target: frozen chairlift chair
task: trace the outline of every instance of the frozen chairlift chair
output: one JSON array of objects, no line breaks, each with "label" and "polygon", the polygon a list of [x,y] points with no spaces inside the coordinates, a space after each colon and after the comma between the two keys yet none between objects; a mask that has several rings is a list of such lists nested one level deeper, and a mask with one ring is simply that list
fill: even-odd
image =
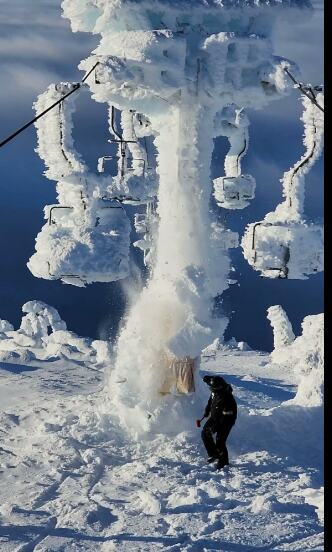
[{"label": "frozen chairlift chair", "polygon": [[[304,140],[306,151],[302,158],[284,175],[283,182],[285,201],[279,205],[274,212],[268,214],[263,221],[251,224],[247,228],[241,244],[245,258],[254,269],[260,271],[262,276],[273,278],[305,279],[310,275],[323,270],[323,229],[322,225],[306,222],[303,216],[303,209],[305,189],[304,177],[319,157],[323,146],[323,113],[308,97],[303,96],[304,113],[302,119],[305,127]],[[323,102],[322,88],[316,89],[317,94],[316,99],[320,106]]]},{"label": "frozen chairlift chair", "polygon": [[[60,279],[64,282],[80,286],[94,282],[108,282],[125,278],[129,272],[130,222],[121,204],[117,201],[110,201],[99,197],[105,187],[105,179],[91,175],[75,149],[71,133],[73,125],[72,116],[74,110],[72,101],[61,102],[59,109],[52,110],[37,122],[38,146],[37,151],[47,166],[46,176],[57,181],[58,204],[45,207],[45,217],[47,221],[36,239],[36,252],[29,260],[28,267],[35,276],[51,280]],[[73,85],[63,83],[59,85],[51,85],[45,93],[39,96],[35,106],[38,111],[43,109],[53,101],[62,97],[64,92],[72,89]]]},{"label": "frozen chairlift chair", "polygon": [[42,229],[36,240],[36,252],[31,258],[28,264],[30,270],[36,276],[51,280],[61,279],[65,283],[81,286],[94,282],[110,282],[125,278],[129,273],[130,222],[122,205],[116,201],[101,199],[95,199],[86,210],[80,206],[51,206],[46,212],[48,222]]},{"label": "frozen chairlift chair", "polygon": [[[108,189],[110,195],[118,199],[123,203],[136,205],[148,203],[157,194],[156,183],[156,177],[155,170],[149,166],[148,153],[145,138],[143,146],[136,135],[137,121],[139,120],[143,121],[134,110],[123,110],[121,113],[121,130],[118,130],[116,124],[116,109],[111,105],[110,122],[110,129],[114,136],[109,142],[118,144],[118,156],[106,156],[99,159],[98,164],[98,168],[99,172],[104,172],[104,168],[105,162],[117,158],[118,162],[118,172],[117,176],[113,178],[111,186]],[[140,129],[140,138],[150,134],[151,130],[146,120]]]},{"label": "frozen chairlift chair", "polygon": [[232,104],[225,107],[222,111],[217,114],[215,121],[215,128],[217,135],[222,135],[227,136],[231,146],[225,160],[225,172],[226,176],[218,178],[214,180],[214,196],[218,205],[223,208],[232,210],[246,208],[249,204],[250,200],[254,199],[256,183],[254,178],[251,175],[241,174],[241,159],[246,154],[249,143],[249,136],[248,131],[249,121],[243,109],[238,108],[236,105]]}]

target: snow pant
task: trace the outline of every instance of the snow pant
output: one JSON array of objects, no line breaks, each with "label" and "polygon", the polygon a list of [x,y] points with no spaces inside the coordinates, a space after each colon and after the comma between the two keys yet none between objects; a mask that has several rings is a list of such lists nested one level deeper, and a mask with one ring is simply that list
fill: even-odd
[{"label": "snow pant", "polygon": [[[223,465],[229,465],[229,460],[228,451],[226,445],[226,441],[235,422],[234,417],[218,422],[210,419],[206,422],[202,431],[202,439],[208,455],[210,457],[219,458]],[[214,433],[216,433],[216,439],[214,439]]]}]

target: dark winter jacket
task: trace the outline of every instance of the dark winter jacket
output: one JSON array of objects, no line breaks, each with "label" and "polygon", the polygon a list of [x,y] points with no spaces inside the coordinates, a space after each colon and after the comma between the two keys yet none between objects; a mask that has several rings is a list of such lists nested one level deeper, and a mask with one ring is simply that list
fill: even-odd
[{"label": "dark winter jacket", "polygon": [[234,397],[232,393],[232,388],[228,383],[225,387],[220,390],[212,392],[205,410],[204,415],[217,423],[229,422],[230,424],[235,422],[237,415],[237,404]]}]

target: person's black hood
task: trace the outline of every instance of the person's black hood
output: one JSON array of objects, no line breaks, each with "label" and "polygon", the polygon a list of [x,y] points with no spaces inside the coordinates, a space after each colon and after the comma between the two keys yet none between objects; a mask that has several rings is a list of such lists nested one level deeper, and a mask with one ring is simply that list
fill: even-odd
[{"label": "person's black hood", "polygon": [[230,384],[227,383],[222,376],[217,375],[215,376],[211,375],[206,375],[203,377],[203,381],[208,385],[211,390],[211,391],[219,393],[232,393],[233,390]]}]

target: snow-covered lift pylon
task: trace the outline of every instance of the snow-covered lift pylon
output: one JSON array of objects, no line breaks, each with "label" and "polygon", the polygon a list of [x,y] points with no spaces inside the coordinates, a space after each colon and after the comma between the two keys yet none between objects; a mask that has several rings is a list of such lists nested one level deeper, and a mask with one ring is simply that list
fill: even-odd
[{"label": "snow-covered lift pylon", "polygon": [[[242,246],[245,258],[254,269],[260,271],[262,276],[271,278],[292,279],[303,279],[324,269],[324,260],[323,229],[322,224],[308,223],[304,217],[305,176],[322,153],[324,123],[322,110],[308,97],[303,95],[302,100],[305,109],[302,118],[304,125],[304,143],[306,147],[306,152],[301,158],[283,177],[283,194],[286,200],[276,207],[276,211],[267,214],[264,220],[248,225],[242,241]],[[324,100],[322,87],[316,87],[316,94],[315,101],[322,107]]]},{"label": "snow-covered lift pylon", "polygon": [[[210,203],[213,186],[210,169],[215,136],[227,136],[232,147],[226,159],[224,180],[214,182],[215,197],[218,203],[228,209],[244,208],[254,196],[255,179],[242,173],[241,160],[248,146],[248,125],[244,109],[260,108],[290,92],[291,84],[284,68],[297,75],[297,66],[288,60],[274,56],[271,35],[277,17],[298,18],[309,6],[308,0],[255,0],[179,0],[62,0],[64,15],[70,19],[73,30],[101,34],[101,42],[90,56],[79,65],[82,70],[95,66],[95,78],[88,81],[93,99],[109,105],[111,131],[118,141],[119,155],[118,175],[112,177],[105,174],[88,178],[88,188],[83,194],[87,201],[86,217],[93,211],[94,202],[103,197],[118,198],[121,203],[139,203],[147,206],[146,218],[136,217],[137,231],[145,230],[145,239],[136,244],[144,250],[150,249],[146,262],[151,265],[150,278],[129,313],[118,340],[116,362],[110,380],[126,382],[112,390],[112,399],[128,425],[137,420],[146,420],[146,411],[161,406],[160,390],[177,372],[174,367],[185,366],[189,375],[203,348],[222,335],[227,324],[226,317],[215,318],[213,310],[214,299],[225,291],[229,284],[230,263],[227,248],[237,245],[237,236],[213,221]],[[138,140],[151,135],[156,149],[156,170],[150,171],[143,145]],[[113,125],[115,109],[121,111],[120,130]],[[117,250],[125,258],[127,242],[118,245]],[[73,206],[65,194],[60,204]],[[109,278],[115,277],[115,266],[109,270]],[[69,219],[75,212],[68,209],[64,214]],[[177,390],[181,388],[178,371],[176,378]],[[159,360],[163,354],[170,358],[164,363]],[[166,384],[168,394],[173,387]]]}]

